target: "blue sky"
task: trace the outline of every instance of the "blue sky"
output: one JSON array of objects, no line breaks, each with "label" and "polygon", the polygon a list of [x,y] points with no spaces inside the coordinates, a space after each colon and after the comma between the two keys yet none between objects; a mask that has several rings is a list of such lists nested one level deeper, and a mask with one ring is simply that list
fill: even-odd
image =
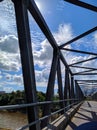
[{"label": "blue sky", "polygon": [[[0,90],[3,90],[7,92],[15,91],[19,89],[19,90],[23,90],[24,89],[23,84],[22,74],[21,63],[19,52],[18,40],[17,33],[15,18],[14,13],[14,8],[13,3],[9,0],[4,0],[4,1],[0,3]],[[36,3],[39,8],[52,33],[58,44],[59,45],[86,31],[96,26],[97,26],[97,15],[95,12],[73,5],[71,7],[70,3],[65,2],[62,0],[35,0]],[[52,56],[52,49],[50,45],[45,37],[30,14],[29,15],[29,20],[31,35],[32,45],[34,56],[35,71],[37,84],[37,89],[41,91],[46,91],[46,88],[50,69]],[[95,50],[93,51],[97,52],[97,32],[95,32],[91,34],[74,43],[73,44],[68,46],[70,48],[84,50],[90,51]],[[84,59],[91,57],[88,55],[83,55],[66,52],[63,52],[68,64],[71,63]],[[97,67],[97,63],[95,59],[93,62],[85,63],[81,64],[84,66],[89,65],[87,66],[92,66],[92,64]],[[96,6],[97,6],[97,1],[95,0],[85,0],[85,2],[87,2]],[[62,71],[63,83],[64,81],[64,75],[65,71],[62,64]],[[76,72],[81,71],[80,69],[73,69],[72,71]],[[57,92],[57,82],[55,85],[55,92]],[[92,77],[83,77],[87,79]]]}]

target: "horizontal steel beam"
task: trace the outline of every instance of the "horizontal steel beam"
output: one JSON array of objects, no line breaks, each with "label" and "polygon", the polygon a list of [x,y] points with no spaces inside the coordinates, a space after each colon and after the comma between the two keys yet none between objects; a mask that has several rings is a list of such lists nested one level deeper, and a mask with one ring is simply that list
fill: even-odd
[{"label": "horizontal steel beam", "polygon": [[[93,86],[85,85],[82,86],[85,87],[88,88],[86,87],[93,89],[94,88],[97,87],[97,85]],[[79,85],[81,86],[83,85]],[[92,87],[93,87],[93,88],[92,88]]]},{"label": "horizontal steel beam", "polygon": [[76,65],[72,66],[70,64],[70,67],[79,68],[88,69],[97,70],[97,68],[88,67],[80,66],[74,66]]},{"label": "horizontal steel beam", "polygon": [[60,48],[63,50],[74,52],[79,53],[92,55],[96,55],[97,57],[97,53],[88,52],[84,51],[77,50],[65,48]]},{"label": "horizontal steel beam", "polygon": [[97,82],[97,80],[77,80],[77,82]]},{"label": "horizontal steel beam", "polygon": [[67,42],[62,45],[60,45],[60,48],[62,48],[72,43],[73,43],[73,42],[78,40],[91,33],[97,30],[97,26],[87,31],[82,34],[81,34],[78,36]]},{"label": "horizontal steel beam", "polygon": [[84,84],[95,85],[97,84],[97,82],[78,82],[78,84]]},{"label": "horizontal steel beam", "polygon": [[92,84],[91,82],[91,84],[87,83],[77,83],[80,85],[84,85],[95,86],[96,85],[97,87],[97,82],[96,84]]},{"label": "horizontal steel beam", "polygon": [[96,71],[92,69],[92,70],[83,71],[75,73],[73,73],[73,75],[84,74],[87,72]]},{"label": "horizontal steel beam", "polygon": [[84,60],[77,62],[73,63],[68,66],[71,66],[77,64],[83,63],[88,61],[96,59],[97,57],[94,57]]},{"label": "horizontal steel beam", "polygon": [[[83,73],[81,74],[75,74],[78,75],[97,75],[97,73]],[[73,73],[73,75],[74,75],[74,74]]]},{"label": "horizontal steel beam", "polygon": [[73,4],[87,9],[92,11],[97,12],[97,7],[87,3],[77,0],[65,0],[65,1]]}]

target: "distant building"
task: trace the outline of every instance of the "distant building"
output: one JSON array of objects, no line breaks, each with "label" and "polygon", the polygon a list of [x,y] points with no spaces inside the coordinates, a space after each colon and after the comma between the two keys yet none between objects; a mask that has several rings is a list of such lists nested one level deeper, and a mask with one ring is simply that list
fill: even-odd
[{"label": "distant building", "polygon": [[0,91],[0,94],[5,94],[5,91]]}]

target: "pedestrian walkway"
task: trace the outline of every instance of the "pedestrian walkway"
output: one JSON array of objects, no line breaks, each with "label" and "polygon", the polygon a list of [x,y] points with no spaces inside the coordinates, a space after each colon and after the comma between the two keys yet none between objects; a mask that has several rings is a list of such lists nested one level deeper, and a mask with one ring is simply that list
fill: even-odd
[{"label": "pedestrian walkway", "polygon": [[77,127],[83,124],[90,122],[95,122],[96,121],[97,123],[97,102],[95,101],[85,101],[82,105],[78,111],[71,120],[71,121],[68,126],[67,126],[65,130],[72,130],[77,129]]}]

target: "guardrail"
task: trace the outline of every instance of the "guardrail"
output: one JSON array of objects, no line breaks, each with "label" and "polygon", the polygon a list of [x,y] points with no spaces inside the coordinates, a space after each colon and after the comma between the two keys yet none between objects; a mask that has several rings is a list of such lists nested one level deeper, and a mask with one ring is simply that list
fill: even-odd
[{"label": "guardrail", "polygon": [[[37,120],[34,121],[24,126],[20,126],[22,127],[17,129],[19,130],[23,130],[30,127],[30,126],[37,125],[35,124],[40,123],[40,125],[42,121],[48,118],[49,118],[50,121],[50,117],[56,114],[58,114],[62,112],[63,111],[64,111],[64,115],[66,111],[74,105],[79,103],[80,102],[79,99],[66,99],[64,100],[51,101],[41,102],[34,103],[24,104],[10,105],[4,106],[0,106],[0,110],[12,110],[20,108],[18,109],[23,108],[25,108],[39,106],[49,104],[54,104],[63,102],[65,105],[65,102],[68,102],[68,105],[62,108],[57,110],[57,111],[52,112],[48,115],[42,117]],[[70,101],[74,102],[70,104],[69,103]]]}]

